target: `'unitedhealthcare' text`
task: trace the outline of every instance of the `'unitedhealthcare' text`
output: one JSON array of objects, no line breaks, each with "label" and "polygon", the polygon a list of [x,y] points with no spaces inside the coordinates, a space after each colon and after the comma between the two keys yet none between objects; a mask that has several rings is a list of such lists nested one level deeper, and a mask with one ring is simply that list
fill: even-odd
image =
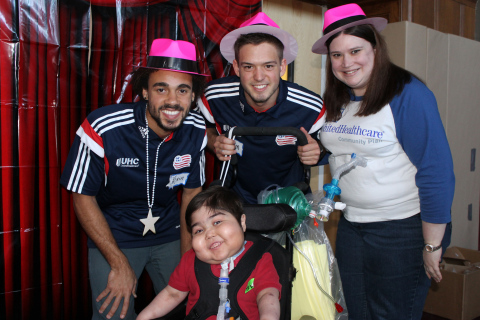
[{"label": "'unitedhealthcare' text", "polygon": [[344,134],[350,134],[354,135],[367,137],[379,139],[382,139],[384,133],[382,132],[377,131],[368,129],[363,129],[359,126],[355,125],[351,126],[343,125],[334,126],[333,124],[325,124],[322,129],[322,132],[328,132]]}]

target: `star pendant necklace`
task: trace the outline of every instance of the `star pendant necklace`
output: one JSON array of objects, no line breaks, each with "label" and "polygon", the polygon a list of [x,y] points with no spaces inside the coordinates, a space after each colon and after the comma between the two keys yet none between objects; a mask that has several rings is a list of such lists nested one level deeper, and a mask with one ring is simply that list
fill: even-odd
[{"label": "star pendant necklace", "polygon": [[147,201],[149,209],[147,218],[141,219],[139,220],[145,225],[143,233],[143,237],[149,230],[156,234],[155,224],[161,217],[153,217],[152,213],[152,209],[154,202],[155,191],[156,183],[157,169],[158,155],[160,147],[165,141],[168,137],[168,134],[158,146],[156,150],[156,156],[154,170],[154,179],[152,189],[152,194],[150,198],[149,171],[149,147],[148,149],[149,141],[149,128],[148,124],[147,115],[148,101],[147,106],[145,110],[146,132],[146,170],[147,192]]}]

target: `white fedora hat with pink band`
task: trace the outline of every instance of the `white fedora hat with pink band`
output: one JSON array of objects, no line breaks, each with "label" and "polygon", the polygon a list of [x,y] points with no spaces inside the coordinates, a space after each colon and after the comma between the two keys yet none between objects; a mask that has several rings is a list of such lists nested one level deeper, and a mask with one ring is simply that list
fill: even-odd
[{"label": "white fedora hat with pink band", "polygon": [[191,42],[180,40],[174,40],[162,38],[158,39],[155,39],[152,44],[145,68],[159,69],[177,72],[193,74],[204,76],[207,76],[204,74],[200,74],[199,71],[195,46]]},{"label": "white fedora hat with pink band", "polygon": [[333,8],[326,11],[324,17],[323,36],[312,45],[312,52],[320,54],[328,54],[328,49],[325,44],[330,37],[341,31],[354,26],[368,24],[372,25],[379,31],[383,30],[386,26],[388,22],[385,18],[377,17],[367,18],[360,6],[354,3],[351,3]]},{"label": "white fedora hat with pink band", "polygon": [[262,33],[269,34],[279,39],[284,44],[284,57],[286,60],[287,64],[291,62],[296,58],[298,51],[298,44],[294,37],[289,33],[283,30],[269,17],[265,13],[261,12],[253,17],[241,24],[239,28],[232,31],[223,37],[220,44],[220,50],[223,56],[228,62],[232,63],[235,58],[234,45],[238,37],[243,34],[258,33]]}]

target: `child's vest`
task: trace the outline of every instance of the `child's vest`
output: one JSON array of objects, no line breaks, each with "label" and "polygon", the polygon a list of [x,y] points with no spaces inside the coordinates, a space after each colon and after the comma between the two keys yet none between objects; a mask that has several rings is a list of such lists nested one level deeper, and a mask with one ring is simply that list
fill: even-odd
[{"label": "child's vest", "polygon": [[[248,318],[241,309],[237,301],[237,294],[239,290],[254,270],[258,262],[262,257],[264,253],[270,250],[274,243],[274,240],[264,237],[259,237],[252,245],[229,275],[228,296],[231,308],[228,317],[240,318],[242,320],[247,320]],[[200,297],[187,316],[184,320],[190,320],[197,319],[201,320],[206,319],[210,316],[217,314],[220,301],[219,294],[220,287],[218,283],[218,277],[214,276],[211,270],[211,265],[201,261],[195,258],[195,266],[194,266],[196,278],[200,289]]]}]

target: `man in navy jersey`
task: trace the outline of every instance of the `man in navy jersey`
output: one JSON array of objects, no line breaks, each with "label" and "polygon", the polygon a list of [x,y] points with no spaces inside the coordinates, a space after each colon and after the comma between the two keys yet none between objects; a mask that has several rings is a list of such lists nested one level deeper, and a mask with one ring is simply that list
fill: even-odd
[{"label": "man in navy jersey", "polygon": [[[191,240],[185,225],[184,214],[190,199],[200,192],[204,181],[204,149],[207,143],[205,123],[201,115],[190,111],[192,103],[204,87],[204,77],[198,71],[195,46],[189,42],[166,39],[156,39],[152,44],[146,67],[140,67],[133,74],[132,81],[133,89],[142,99],[137,103],[113,105],[100,108],[90,113],[78,130],[62,174],[61,185],[72,192],[75,211],[78,219],[88,236],[89,258],[89,274],[92,293],[93,319],[135,319],[134,302],[137,280],[145,268],[148,272],[157,293],[165,287],[183,252],[189,248]],[[178,188],[183,188],[181,204],[177,201]]]},{"label": "man in navy jersey", "polygon": [[[277,24],[264,13],[260,13],[243,23],[240,27],[226,35],[220,43],[220,50],[225,59],[232,63],[236,75],[215,80],[209,83],[203,97],[197,101],[197,106],[207,120],[208,148],[214,152],[219,160],[224,161],[229,160],[232,154],[238,154],[238,163],[237,180],[232,188],[248,203],[256,203],[258,193],[270,185],[275,184],[285,187],[304,180],[302,163],[308,165],[314,165],[318,163],[321,151],[317,139],[317,133],[324,122],[323,101],[318,95],[296,84],[280,79],[286,71],[287,64],[294,60],[298,51],[297,41],[289,33],[279,28]],[[235,127],[295,127],[302,130],[308,139],[308,145],[296,147],[296,138],[289,136],[249,136],[237,137],[235,141],[224,136],[230,128]]]}]

